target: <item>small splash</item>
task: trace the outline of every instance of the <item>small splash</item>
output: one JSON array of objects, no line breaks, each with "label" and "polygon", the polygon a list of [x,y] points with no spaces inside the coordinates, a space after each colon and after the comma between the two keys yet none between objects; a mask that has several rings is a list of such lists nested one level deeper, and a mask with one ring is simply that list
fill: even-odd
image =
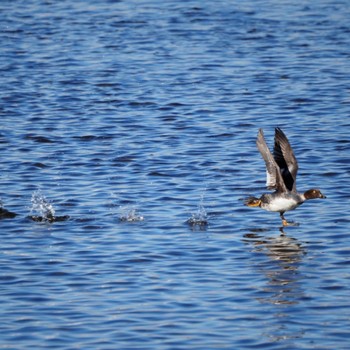
[{"label": "small splash", "polygon": [[63,221],[68,220],[69,216],[55,216],[55,210],[51,202],[42,194],[40,190],[36,190],[32,195],[31,201],[32,205],[30,218],[34,221],[41,222],[50,222]]},{"label": "small splash", "polygon": [[137,209],[134,207],[123,207],[122,210],[119,220],[123,222],[139,222],[144,220],[144,217],[138,213]]},{"label": "small splash", "polygon": [[31,213],[35,213],[42,217],[42,218],[46,218],[48,221],[55,217],[55,210],[53,207],[52,203],[50,203],[46,197],[42,194],[40,190],[36,190],[32,195],[31,202],[32,204]]},{"label": "small splash", "polygon": [[196,212],[192,213],[192,217],[187,220],[187,224],[189,224],[192,228],[198,227],[201,229],[207,228],[208,224],[208,215],[206,210],[204,206],[204,194],[203,196],[202,194],[201,199]]}]

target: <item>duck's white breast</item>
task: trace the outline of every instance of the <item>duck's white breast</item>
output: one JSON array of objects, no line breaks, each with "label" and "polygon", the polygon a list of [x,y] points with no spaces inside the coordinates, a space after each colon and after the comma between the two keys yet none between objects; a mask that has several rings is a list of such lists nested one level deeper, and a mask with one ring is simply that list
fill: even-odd
[{"label": "duck's white breast", "polygon": [[294,199],[290,198],[279,197],[275,197],[268,203],[264,205],[263,204],[263,208],[269,211],[273,211],[277,212],[293,210],[294,209],[301,204]]}]

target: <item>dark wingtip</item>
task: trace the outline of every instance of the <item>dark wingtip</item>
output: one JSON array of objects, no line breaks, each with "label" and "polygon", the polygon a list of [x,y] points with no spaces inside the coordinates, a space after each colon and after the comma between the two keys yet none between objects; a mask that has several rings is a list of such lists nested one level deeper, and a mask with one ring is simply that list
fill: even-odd
[{"label": "dark wingtip", "polygon": [[276,127],[275,130],[275,139],[279,139],[280,140],[284,139],[288,140],[287,137],[280,127]]},{"label": "dark wingtip", "polygon": [[280,127],[275,127],[275,134],[283,134],[284,136],[284,133]]}]

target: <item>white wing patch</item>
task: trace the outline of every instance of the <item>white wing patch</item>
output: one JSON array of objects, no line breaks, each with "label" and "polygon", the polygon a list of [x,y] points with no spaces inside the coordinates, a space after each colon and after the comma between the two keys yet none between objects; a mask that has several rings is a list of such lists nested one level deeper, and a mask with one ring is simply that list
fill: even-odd
[{"label": "white wing patch", "polygon": [[275,185],[272,183],[272,180],[269,172],[266,170],[266,186],[267,188],[271,186],[271,185]]}]

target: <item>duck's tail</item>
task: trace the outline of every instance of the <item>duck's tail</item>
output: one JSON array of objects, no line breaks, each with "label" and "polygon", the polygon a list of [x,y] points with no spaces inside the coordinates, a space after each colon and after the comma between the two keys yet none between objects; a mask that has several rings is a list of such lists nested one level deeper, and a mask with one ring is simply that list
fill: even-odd
[{"label": "duck's tail", "polygon": [[244,204],[249,207],[259,207],[261,204],[261,200],[258,198],[251,196],[246,199]]}]

